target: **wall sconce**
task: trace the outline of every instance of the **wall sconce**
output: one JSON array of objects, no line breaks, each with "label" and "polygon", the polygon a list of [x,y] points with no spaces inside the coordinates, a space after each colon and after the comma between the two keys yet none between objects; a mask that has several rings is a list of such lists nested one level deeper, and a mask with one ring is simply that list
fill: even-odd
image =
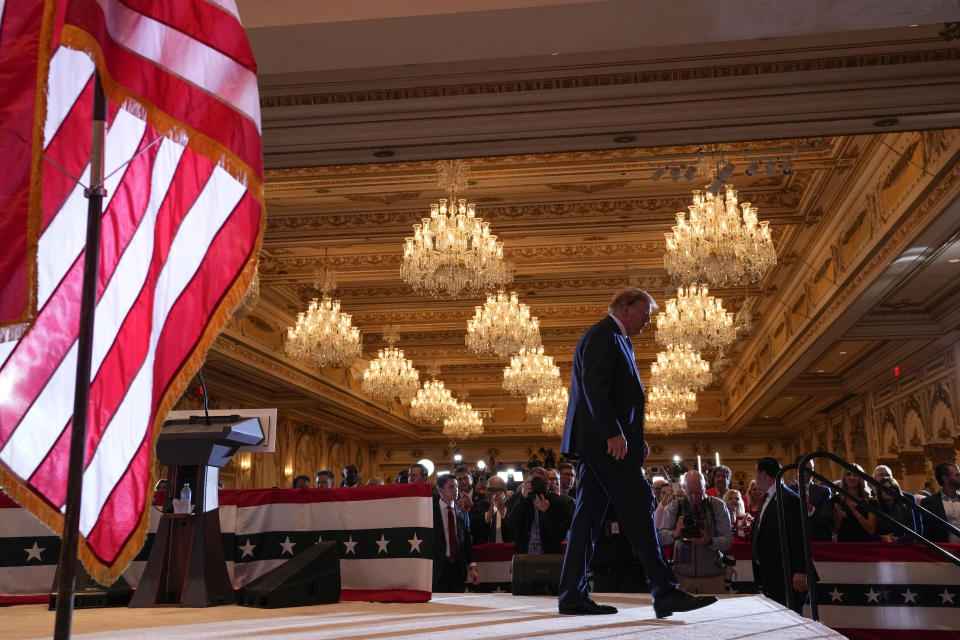
[{"label": "wall sconce", "polygon": [[240,469],[243,471],[249,471],[251,467],[251,462],[250,453],[242,457],[240,461]]},{"label": "wall sconce", "polygon": [[284,468],[284,472],[285,476],[289,477],[293,475],[293,470],[292,466],[288,465]]}]

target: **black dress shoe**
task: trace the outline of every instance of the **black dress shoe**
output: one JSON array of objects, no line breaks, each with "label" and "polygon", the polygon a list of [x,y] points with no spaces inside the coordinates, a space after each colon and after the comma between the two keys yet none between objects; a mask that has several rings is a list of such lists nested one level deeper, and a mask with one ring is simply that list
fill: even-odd
[{"label": "black dress shoe", "polygon": [[665,618],[669,616],[673,613],[689,611],[701,608],[717,602],[716,596],[695,596],[681,589],[677,589],[668,595],[663,597],[657,598],[654,603],[655,614],[657,618]]},{"label": "black dress shoe", "polygon": [[618,611],[614,606],[599,604],[589,599],[584,602],[572,604],[563,604],[559,605],[559,613],[565,615],[599,615],[616,614]]}]

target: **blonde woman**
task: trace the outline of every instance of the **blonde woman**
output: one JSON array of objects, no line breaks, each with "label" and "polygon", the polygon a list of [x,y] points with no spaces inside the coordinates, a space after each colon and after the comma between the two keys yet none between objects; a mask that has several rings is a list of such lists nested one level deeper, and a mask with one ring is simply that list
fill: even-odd
[{"label": "blonde woman", "polygon": [[750,539],[753,517],[746,512],[745,506],[740,491],[731,489],[725,492],[723,496],[723,500],[727,506],[730,516],[733,530],[734,540],[746,541]]},{"label": "blonde woman", "polygon": [[[877,518],[874,512],[850,498],[839,494],[842,498],[840,502],[834,506],[833,527],[838,542],[854,542],[877,541]],[[867,502],[876,505],[874,498],[864,479],[848,470],[844,470],[841,480],[841,488]],[[858,470],[863,471],[859,465],[854,465]]]},{"label": "blonde woman", "polygon": [[754,519],[757,517],[763,501],[764,493],[760,488],[755,479],[751,479],[746,494],[746,512]]}]

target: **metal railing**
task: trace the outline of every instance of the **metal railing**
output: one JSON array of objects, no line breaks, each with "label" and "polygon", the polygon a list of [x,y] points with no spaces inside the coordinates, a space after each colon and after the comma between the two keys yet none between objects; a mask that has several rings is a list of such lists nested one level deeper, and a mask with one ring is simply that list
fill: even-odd
[{"label": "metal railing", "polygon": [[832,481],[813,470],[806,469],[807,462],[820,458],[826,458],[902,503],[921,517],[926,516],[943,524],[956,535],[960,536],[960,530],[919,504],[910,500],[866,474],[854,465],[826,451],[816,451],[803,456],[798,464],[791,464],[782,466],[775,479],[777,502],[777,511],[785,591],[787,607],[792,609],[794,604],[792,580],[790,569],[787,530],[784,509],[784,492],[786,488],[782,482],[783,473],[797,468],[798,491],[800,500],[800,517],[808,595],[810,602],[812,620],[819,621],[816,593],[817,581],[813,563],[809,520],[807,512],[807,484],[804,480],[804,474],[808,474],[822,482],[833,491],[852,499],[859,505],[863,505],[894,528],[909,534],[919,542],[942,556],[948,561],[960,567],[960,559],[902,523],[883,512],[880,508],[847,491],[843,486],[837,487]]}]

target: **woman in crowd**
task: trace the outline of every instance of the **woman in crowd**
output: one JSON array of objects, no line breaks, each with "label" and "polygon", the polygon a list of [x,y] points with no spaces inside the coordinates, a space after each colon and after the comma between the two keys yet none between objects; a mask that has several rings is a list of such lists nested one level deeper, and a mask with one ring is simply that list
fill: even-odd
[{"label": "woman in crowd", "polygon": [[746,511],[751,518],[756,519],[763,500],[763,492],[759,487],[755,479],[752,479],[747,490]]},{"label": "woman in crowd", "polygon": [[[848,497],[838,494],[839,502],[834,506],[833,527],[838,542],[854,542],[877,541],[877,516],[865,506],[860,504]],[[875,500],[866,484],[865,480],[848,470],[844,470],[841,487],[849,493],[857,496],[862,500],[876,505]],[[863,471],[859,465],[855,465],[859,471]]]},{"label": "woman in crowd", "polygon": [[723,499],[727,506],[731,521],[733,532],[734,540],[745,541],[750,539],[753,517],[746,513],[745,506],[741,495],[738,490],[731,489],[725,492]]},{"label": "woman in crowd", "polygon": [[[877,491],[879,497],[878,501],[882,512],[904,525],[913,531],[922,534],[920,518],[913,509],[883,491]],[[886,542],[911,542],[915,539],[913,535],[905,532],[899,528],[887,523],[884,519],[878,517],[877,531],[881,539]],[[904,495],[899,485],[895,479],[889,476],[880,481],[884,486],[890,488],[899,496]]]}]

